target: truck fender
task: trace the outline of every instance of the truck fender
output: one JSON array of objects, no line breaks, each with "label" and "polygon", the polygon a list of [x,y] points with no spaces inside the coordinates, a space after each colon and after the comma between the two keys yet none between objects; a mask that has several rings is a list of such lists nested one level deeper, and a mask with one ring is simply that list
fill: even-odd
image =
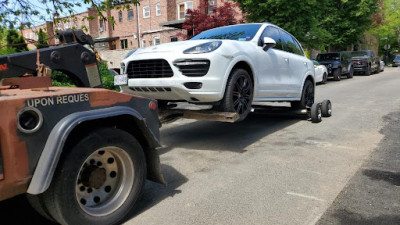
[{"label": "truck fender", "polygon": [[[83,122],[97,119],[106,118],[123,115],[129,115],[134,117],[145,124],[145,119],[135,110],[131,108],[122,106],[113,107],[73,113],[65,117],[57,123],[50,133],[44,148],[42,152],[27,191],[30,194],[39,194],[47,190],[51,182],[66,141],[72,130],[78,125]],[[153,162],[152,169],[159,168],[159,158],[158,161]],[[155,142],[159,142],[155,135],[152,135]],[[151,162],[158,157],[152,156]],[[150,153],[151,156],[157,153]]]}]

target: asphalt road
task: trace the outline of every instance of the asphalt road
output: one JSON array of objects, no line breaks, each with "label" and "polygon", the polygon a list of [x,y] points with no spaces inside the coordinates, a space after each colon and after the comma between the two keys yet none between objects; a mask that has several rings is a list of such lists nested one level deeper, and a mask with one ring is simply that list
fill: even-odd
[{"label": "asphalt road", "polygon": [[[390,216],[385,224],[399,224],[399,203],[393,195],[399,196],[399,188],[400,154],[394,150],[399,149],[398,135],[390,135],[391,132],[398,132],[397,126],[388,127],[388,124],[399,124],[400,114],[400,68],[386,68],[384,72],[369,76],[356,76],[352,79],[343,78],[340,82],[330,81],[325,85],[317,85],[316,100],[331,99],[333,108],[333,116],[316,125],[303,117],[286,115],[280,116],[254,112],[243,122],[235,124],[187,120],[183,119],[161,127],[161,139],[163,146],[160,150],[162,170],[168,185],[164,186],[147,181],[143,195],[125,225],[156,224],[302,224],[358,224],[368,224]],[[3,220],[8,217],[20,224],[27,222],[37,224],[46,223],[34,214],[29,213],[28,207],[18,202],[16,198],[0,203],[0,214]],[[368,205],[378,199],[385,203],[384,198],[393,199],[387,204]],[[387,160],[391,162],[389,167],[383,167]],[[388,149],[392,149],[389,155],[382,154]],[[366,195],[370,195],[368,201],[364,199]],[[24,216],[17,217],[22,211]]]}]

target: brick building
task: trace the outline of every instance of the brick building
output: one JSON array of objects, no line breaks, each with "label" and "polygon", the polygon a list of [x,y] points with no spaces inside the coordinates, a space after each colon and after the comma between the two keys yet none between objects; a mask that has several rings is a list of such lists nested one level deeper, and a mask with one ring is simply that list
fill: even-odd
[{"label": "brick building", "polygon": [[[140,5],[136,6],[132,4],[129,10],[125,9],[121,10],[115,9],[102,13],[107,17],[112,16],[115,22],[114,24],[97,16],[97,11],[93,9],[88,9],[88,11],[80,13],[68,18],[61,18],[61,21],[51,27],[51,23],[47,23],[30,29],[25,29],[21,31],[28,43],[37,41],[37,33],[40,28],[46,30],[48,34],[54,34],[54,30],[63,30],[73,28],[83,28],[87,34],[90,34],[96,42],[96,48],[100,50],[129,49],[133,49],[139,47],[144,47],[181,40],[177,33],[186,32],[181,29],[185,16],[186,9],[195,9],[199,7],[202,0],[140,0]],[[210,13],[212,6],[220,6],[225,2],[231,0],[208,0]],[[91,20],[86,19],[90,16],[95,18]],[[33,45],[29,44],[28,48],[33,49]]]}]

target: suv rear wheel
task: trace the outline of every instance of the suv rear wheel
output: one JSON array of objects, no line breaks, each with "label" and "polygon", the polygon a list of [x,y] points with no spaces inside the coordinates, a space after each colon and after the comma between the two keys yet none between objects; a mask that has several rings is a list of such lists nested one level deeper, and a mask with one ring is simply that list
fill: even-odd
[{"label": "suv rear wheel", "polygon": [[313,83],[309,80],[306,80],[303,89],[301,99],[300,101],[295,101],[291,102],[291,107],[296,110],[308,108],[310,108],[314,103],[315,88]]}]

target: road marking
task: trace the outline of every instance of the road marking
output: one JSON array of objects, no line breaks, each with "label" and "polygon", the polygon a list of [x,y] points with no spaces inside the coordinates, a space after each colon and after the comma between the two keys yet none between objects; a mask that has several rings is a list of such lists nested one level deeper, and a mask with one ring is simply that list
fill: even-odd
[{"label": "road marking", "polygon": [[294,168],[300,171],[314,174],[319,175],[324,175],[324,174],[319,172],[308,170],[301,169],[297,168]]},{"label": "road marking", "polygon": [[312,196],[302,194],[291,192],[287,192],[287,194],[296,196],[305,198],[314,200],[322,202],[325,202],[325,200]]}]

